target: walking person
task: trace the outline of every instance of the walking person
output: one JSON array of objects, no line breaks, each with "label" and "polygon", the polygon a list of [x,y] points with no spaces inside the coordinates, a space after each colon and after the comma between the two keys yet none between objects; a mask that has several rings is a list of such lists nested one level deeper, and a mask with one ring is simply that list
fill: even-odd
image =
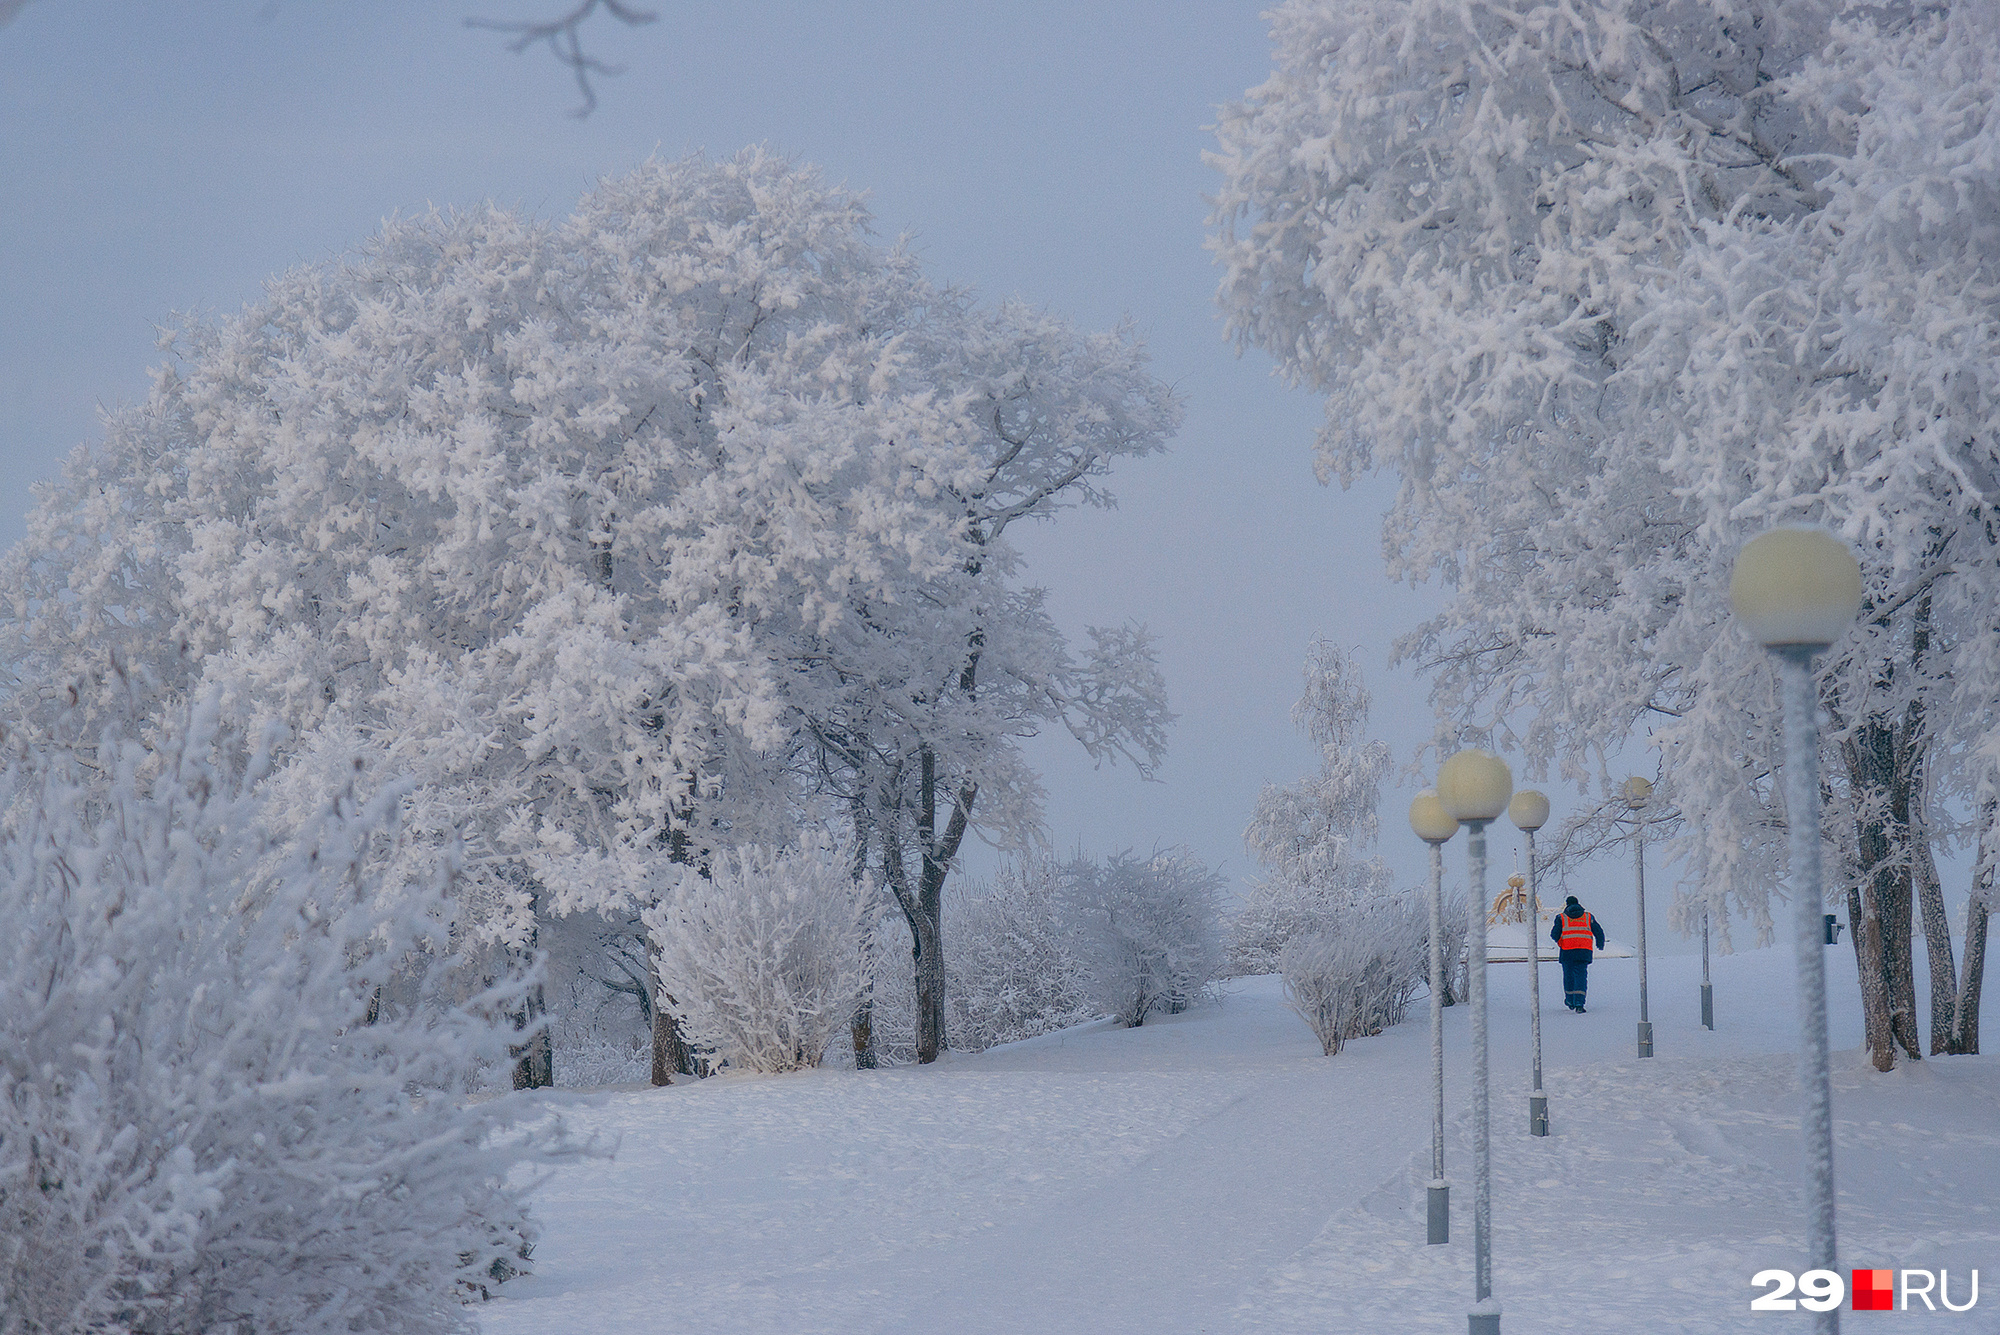
[{"label": "walking person", "polygon": [[1604,948],[1605,937],[1602,927],[1580,904],[1574,895],[1567,897],[1564,909],[1555,919],[1549,935],[1559,950],[1566,1004],[1574,1013],[1584,1013],[1588,970],[1595,950]]}]

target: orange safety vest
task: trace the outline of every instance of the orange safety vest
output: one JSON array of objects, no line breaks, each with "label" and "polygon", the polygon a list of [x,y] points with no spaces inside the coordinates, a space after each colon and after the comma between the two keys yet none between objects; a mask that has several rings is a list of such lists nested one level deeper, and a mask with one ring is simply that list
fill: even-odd
[{"label": "orange safety vest", "polygon": [[1592,950],[1595,944],[1592,916],[1586,911],[1579,917],[1573,918],[1566,915],[1562,917],[1562,928],[1558,942],[1559,950],[1579,949]]}]

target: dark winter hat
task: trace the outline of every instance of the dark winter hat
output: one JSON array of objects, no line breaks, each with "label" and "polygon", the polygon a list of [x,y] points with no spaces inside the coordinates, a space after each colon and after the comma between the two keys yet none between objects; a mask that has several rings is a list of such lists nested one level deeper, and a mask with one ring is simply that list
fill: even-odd
[{"label": "dark winter hat", "polygon": [[1566,910],[1573,916],[1575,911],[1580,910],[1581,906],[1578,899],[1572,895],[1567,897],[1565,905]]}]

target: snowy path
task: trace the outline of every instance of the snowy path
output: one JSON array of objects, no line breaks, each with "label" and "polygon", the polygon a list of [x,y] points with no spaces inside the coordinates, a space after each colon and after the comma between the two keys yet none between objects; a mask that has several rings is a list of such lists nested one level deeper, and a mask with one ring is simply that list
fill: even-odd
[{"label": "snowy path", "polygon": [[[1463,1143],[1465,1008],[1446,1011],[1453,1245],[1423,1247],[1420,1182],[1428,1167],[1428,1046],[1423,1014],[1328,1061],[1267,978],[1235,983],[1226,1002],[1125,1032],[1097,1024],[928,1068],[719,1079],[663,1090],[544,1095],[579,1127],[622,1139],[616,1159],[566,1168],[541,1192],[538,1272],[478,1312],[487,1335],[1047,1333],[1353,1332],[1462,1331],[1469,1289],[1470,1163]],[[1718,1033],[1695,1024],[1694,959],[1654,959],[1651,994],[1658,1058],[1635,1060],[1636,962],[1604,961],[1593,973],[1590,1015],[1568,1016],[1544,974],[1545,1046],[1554,1135],[1538,1141],[1524,1135],[1528,1022],[1522,967],[1494,969],[1495,1286],[1515,1332],[1746,1330],[1749,1274],[1761,1265],[1795,1266],[1799,1217],[1790,975],[1781,951],[1759,951],[1716,961]],[[1852,966],[1833,969],[1837,1131],[1841,1156],[1843,1259],[1852,1264],[1973,1268],[2000,1289],[2000,1058],[1937,1060],[1883,1078],[1859,1069]],[[1985,1294],[1979,1311],[1952,1318],[1953,1331],[2000,1332],[2000,1295]]]},{"label": "snowy path", "polygon": [[[1227,1020],[1244,1045],[1234,1053],[1227,1094],[1165,1144],[1073,1195],[1030,1211],[1006,1226],[926,1256],[911,1256],[904,1318],[886,1329],[919,1330],[922,1313],[948,1307],[960,1314],[953,1328],[968,1335],[1021,1331],[1126,1333],[1222,1331],[1243,1292],[1264,1279],[1273,1257],[1288,1255],[1317,1235],[1331,1202],[1352,1200],[1378,1184],[1381,1146],[1403,1143],[1410,1121],[1427,1116],[1428,1090],[1421,1071],[1407,1065],[1370,1071],[1370,1099],[1354,1101],[1328,1085],[1352,1082],[1360,1072],[1330,1072],[1296,1018],[1280,1008],[1266,985],[1232,999]],[[1214,1077],[1191,1062],[1176,1078],[1205,1081]],[[995,1054],[998,1061],[1032,1063],[1034,1051]],[[1155,1032],[1171,1042],[1189,1028],[1170,1024]],[[1203,1053],[1203,1045],[1189,1043],[1182,1055]]]},{"label": "snowy path", "polygon": [[577,1107],[577,1124],[625,1138],[615,1162],[568,1170],[542,1194],[539,1275],[482,1310],[488,1335],[594,1330],[889,1332],[922,1329],[950,1310],[952,1331],[1220,1331],[1248,1287],[1320,1232],[1332,1206],[1357,1199],[1381,1181],[1383,1146],[1400,1146],[1428,1113],[1426,1070],[1367,1043],[1329,1064],[1269,980],[1249,980],[1225,1002],[1127,1032],[1097,1025],[920,1070],[715,1080],[669,1090],[551,1098]]}]

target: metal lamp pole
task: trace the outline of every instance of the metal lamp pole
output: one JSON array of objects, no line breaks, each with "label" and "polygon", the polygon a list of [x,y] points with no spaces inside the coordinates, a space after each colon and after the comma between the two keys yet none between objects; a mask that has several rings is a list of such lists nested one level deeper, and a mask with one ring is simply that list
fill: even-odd
[{"label": "metal lamp pole", "polygon": [[1539,909],[1535,835],[1546,823],[1550,810],[1547,796],[1535,790],[1524,790],[1514,795],[1508,807],[1509,819],[1526,834],[1529,942],[1531,1032],[1532,1038],[1532,1083],[1529,1098],[1529,1128],[1531,1136],[1548,1136],[1547,1100],[1543,1090],[1543,1077],[1539,988]]},{"label": "metal lamp pole", "polygon": [[1632,776],[1623,784],[1623,797],[1630,811],[1633,824],[1638,925],[1637,930],[1637,949],[1639,964],[1639,993],[1640,1009],[1637,1030],[1637,1056],[1641,1058],[1653,1057],[1653,1034],[1648,1009],[1646,916],[1644,878],[1643,841],[1644,823],[1642,813],[1651,795],[1652,784],[1642,777]]},{"label": "metal lamp pole", "polygon": [[[1807,1263],[1810,1268],[1837,1270],[1832,1124],[1825,995],[1823,889],[1819,823],[1818,736],[1812,659],[1835,641],[1853,621],[1862,601],[1859,567],[1851,551],[1831,534],[1815,529],[1773,529],[1747,543],[1737,557],[1730,590],[1733,609],[1753,638],[1776,656],[1781,680],[1785,750],[1784,781],[1795,909],[1795,941],[1801,1022],[1800,1071],[1805,1104],[1802,1120],[1807,1171]],[[1814,1312],[1815,1330],[1838,1333],[1839,1311]]]},{"label": "metal lamp pole", "polygon": [[1704,905],[1702,917],[1702,979],[1700,989],[1701,1024],[1710,1031],[1714,1030],[1712,996],[1712,988],[1710,978],[1710,949],[1709,909]]},{"label": "metal lamp pole", "polygon": [[1454,753],[1440,769],[1437,792],[1446,812],[1467,827],[1470,865],[1468,957],[1468,976],[1473,1028],[1472,1061],[1473,1088],[1475,1304],[1468,1316],[1468,1335],[1500,1335],[1500,1307],[1492,1296],[1490,1115],[1488,1065],[1487,965],[1485,876],[1486,868],[1486,826],[1506,808],[1512,789],[1512,776],[1504,761],[1492,752],[1474,749]]},{"label": "metal lamp pole", "polygon": [[1412,803],[1409,815],[1412,830],[1430,846],[1429,920],[1431,1055],[1433,1101],[1432,1134],[1432,1172],[1427,1191],[1427,1245],[1446,1244],[1449,1240],[1449,1184],[1445,1176],[1444,1149],[1443,1037],[1442,1002],[1444,971],[1442,936],[1442,845],[1455,834],[1459,823],[1445,811],[1434,790],[1423,790]]}]

